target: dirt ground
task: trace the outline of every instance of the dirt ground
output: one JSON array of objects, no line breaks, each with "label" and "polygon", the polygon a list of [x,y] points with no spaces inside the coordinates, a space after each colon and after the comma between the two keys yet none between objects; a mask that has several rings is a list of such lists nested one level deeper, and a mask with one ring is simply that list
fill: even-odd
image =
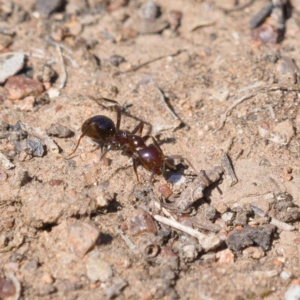
[{"label": "dirt ground", "polygon": [[[0,1],[0,70],[8,63],[8,74],[2,81],[0,90],[0,299],[217,299],[241,300],[252,299],[300,299],[300,243],[299,224],[300,214],[299,141],[300,119],[299,101],[300,51],[300,1],[271,6],[271,1],[233,1],[159,0],[155,2],[139,0],[115,0],[26,1]],[[132,131],[141,120],[145,122],[143,135],[150,134],[156,138],[165,155],[181,155],[189,160],[198,173],[185,161],[174,159],[176,170],[167,169],[163,176],[155,175],[153,184],[149,183],[151,172],[138,165],[139,184],[132,166],[132,159],[118,151],[110,151],[100,160],[101,149],[84,136],[75,154],[69,156],[76,146],[83,122],[94,115],[104,115],[116,122],[116,112],[100,105],[89,97],[115,99],[122,107],[121,129]],[[165,219],[174,221],[171,226],[162,223]],[[262,8],[269,13],[261,17]]]}]

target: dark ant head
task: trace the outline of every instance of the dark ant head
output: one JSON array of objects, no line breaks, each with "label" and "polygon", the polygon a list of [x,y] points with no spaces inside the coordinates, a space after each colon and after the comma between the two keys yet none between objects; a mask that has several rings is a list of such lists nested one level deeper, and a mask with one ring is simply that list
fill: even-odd
[{"label": "dark ant head", "polygon": [[108,140],[115,137],[116,133],[116,128],[114,122],[109,118],[105,116],[97,115],[86,120],[83,124],[81,129],[83,134],[84,135],[89,137],[96,141],[100,141],[106,144]]}]

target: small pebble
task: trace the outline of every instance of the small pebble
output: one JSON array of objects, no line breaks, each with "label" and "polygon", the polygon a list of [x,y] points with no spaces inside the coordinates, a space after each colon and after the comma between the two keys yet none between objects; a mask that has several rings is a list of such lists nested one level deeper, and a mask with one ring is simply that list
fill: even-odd
[{"label": "small pebble", "polygon": [[300,300],[300,286],[299,282],[296,284],[291,284],[287,290],[284,296],[284,299],[287,300]]},{"label": "small pebble", "polygon": [[290,278],[291,276],[292,275],[286,272],[287,271],[282,271],[280,274],[280,276],[281,278],[286,280]]},{"label": "small pebble", "polygon": [[222,220],[228,225],[232,224],[232,222],[234,218],[235,214],[232,212],[225,212],[222,216]]},{"label": "small pebble", "polygon": [[130,229],[132,234],[134,235],[146,232],[151,232],[156,235],[157,233],[157,229],[154,221],[151,215],[145,211],[142,211],[142,212],[133,218],[130,223]]},{"label": "small pebble", "polygon": [[198,255],[198,247],[197,249],[196,245],[190,244],[183,246],[181,252],[181,256],[185,262],[192,262],[197,259]]},{"label": "small pebble", "polygon": [[286,120],[284,121],[279,123],[273,128],[273,132],[278,133],[279,135],[284,137],[284,142],[282,143],[289,143],[290,140],[294,137],[295,133],[294,126],[293,128],[293,124],[290,120]]},{"label": "small pebble", "polygon": [[51,180],[47,183],[51,186],[58,186],[64,183],[64,181],[63,180],[55,179],[53,180]]},{"label": "small pebble", "polygon": [[99,258],[97,253],[92,253],[89,257],[86,266],[87,273],[87,277],[93,282],[99,281],[104,282],[108,281],[113,275],[113,271],[110,265],[105,261],[100,258]]},{"label": "small pebble", "polygon": [[8,99],[15,100],[24,98],[27,96],[31,95],[36,96],[42,93],[44,90],[43,84],[33,79],[28,78],[20,76],[13,76],[9,78],[8,78],[7,82],[6,82],[4,87],[5,89],[5,95],[6,95]]},{"label": "small pebble", "polygon": [[168,178],[168,182],[170,182],[175,185],[179,185],[183,184],[186,180],[185,176],[184,176],[181,174],[173,174]]},{"label": "small pebble", "polygon": [[113,299],[120,295],[121,294],[123,289],[128,285],[127,282],[120,277],[118,278],[117,278],[113,284],[104,291],[104,293],[106,297],[106,299]]},{"label": "small pebble", "polygon": [[153,20],[157,18],[159,14],[159,8],[155,2],[153,1],[148,1],[144,3],[141,8],[140,13],[141,18],[149,20]]},{"label": "small pebble", "polygon": [[72,36],[77,36],[82,32],[83,28],[82,24],[79,22],[78,22],[75,18],[71,20],[71,22],[65,24],[65,26],[68,30],[68,34]]},{"label": "small pebble", "polygon": [[35,7],[38,12],[44,17],[47,17],[52,13],[60,9],[64,6],[66,1],[64,0],[50,0],[52,1],[46,0],[37,0],[36,3]]},{"label": "small pebble", "polygon": [[244,248],[243,253],[242,251],[244,257],[249,258],[259,259],[263,257],[264,257],[265,254],[263,250],[257,247],[249,247],[245,249]]},{"label": "small pebble", "polygon": [[170,187],[166,184],[163,184],[158,187],[158,192],[166,199],[167,199],[172,195],[172,191]]},{"label": "small pebble", "polygon": [[39,139],[35,138],[36,139],[28,139],[24,140],[20,143],[22,150],[23,150],[28,154],[33,155],[31,156],[42,157],[44,154],[44,149],[43,145]]},{"label": "small pebble", "polygon": [[224,214],[228,209],[228,208],[224,203],[220,202],[218,204],[217,202],[214,206],[219,213]]},{"label": "small pebble", "polygon": [[213,91],[212,96],[212,97],[220,102],[223,102],[227,100],[230,94],[229,90],[225,88],[215,91]]},{"label": "small pebble", "polygon": [[214,253],[207,253],[201,256],[201,260],[202,260],[208,263],[211,262],[211,263],[216,261],[216,254]]},{"label": "small pebble", "polygon": [[54,278],[48,273],[44,273],[41,278],[42,281],[46,284],[52,284],[54,282]]},{"label": "small pebble", "polygon": [[209,220],[214,220],[216,216],[217,211],[216,210],[213,206],[209,205],[210,206],[206,207],[204,213],[205,213],[205,217]]},{"label": "small pebble", "polygon": [[35,103],[35,98],[32,96],[28,96],[23,99],[16,102],[17,107],[21,110],[26,111],[33,111]]},{"label": "small pebble", "polygon": [[[6,50],[12,43],[13,42],[13,38],[11,36],[0,34],[0,51]],[[12,74],[13,75],[16,73]]]},{"label": "small pebble", "polygon": [[110,58],[110,62],[112,65],[117,67],[118,66],[123,62],[125,61],[125,58],[119,55],[112,55]]},{"label": "small pebble", "polygon": [[69,226],[68,231],[68,241],[65,243],[69,244],[72,250],[77,256],[82,257],[92,248],[94,247],[98,238],[100,233],[99,229],[86,223],[77,221],[79,222],[75,222]]},{"label": "small pebble", "polygon": [[219,263],[224,264],[233,264],[234,262],[234,255],[232,251],[228,249],[227,249],[217,252],[216,257],[217,258]]},{"label": "small pebble", "polygon": [[15,286],[14,285],[12,281],[8,279],[1,277],[0,278],[0,299],[4,299],[8,297],[13,296],[16,292]]},{"label": "small pebble", "polygon": [[56,123],[57,124],[51,124],[51,126],[46,130],[48,135],[53,136],[55,136],[61,138],[65,138],[70,137],[73,133],[70,129],[65,126],[64,126],[60,124]]},{"label": "small pebble", "polygon": [[107,193],[102,192],[101,191],[99,196],[97,196],[96,201],[99,209],[100,208],[106,207],[108,206],[110,202],[109,195],[105,194]]},{"label": "small pebble", "polygon": [[256,41],[263,43],[263,44],[268,43],[274,44],[278,43],[279,35],[278,30],[273,26],[269,24],[263,24],[263,25],[259,27],[252,30],[252,38],[255,42]]},{"label": "small pebble", "polygon": [[41,82],[45,83],[46,82],[51,82],[56,75],[56,73],[53,69],[51,65],[44,63],[40,63],[34,71],[34,78]]},{"label": "small pebble", "polygon": [[48,94],[50,99],[52,99],[58,97],[60,95],[60,91],[58,89],[54,88],[49,88],[51,89],[47,90],[47,94]]},{"label": "small pebble", "polygon": [[5,54],[1,54],[0,59],[0,83],[4,83],[5,82],[7,78],[14,75],[23,68],[25,55],[21,52],[12,52]]}]

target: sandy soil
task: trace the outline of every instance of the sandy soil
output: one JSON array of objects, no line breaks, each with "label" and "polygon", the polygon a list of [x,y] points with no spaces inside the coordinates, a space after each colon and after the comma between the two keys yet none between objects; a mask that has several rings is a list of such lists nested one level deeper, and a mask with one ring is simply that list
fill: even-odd
[{"label": "sandy soil", "polygon": [[[70,0],[60,9],[47,16],[45,5],[38,8],[33,0],[26,5],[16,0],[13,5],[18,8],[6,15],[7,5],[1,4],[1,26],[15,31],[14,35],[2,34],[1,52],[26,52],[25,65],[17,75],[42,81],[45,91],[41,94],[37,87],[26,95],[13,97],[18,89],[7,82],[0,87],[1,152],[13,165],[3,159],[0,168],[0,298],[9,299],[222,299],[291,299],[286,292],[300,285],[299,232],[300,203],[299,154],[300,113],[299,109],[300,19],[296,5],[288,7],[289,17],[285,22],[285,32],[279,43],[266,42],[259,31],[249,30],[249,22],[269,1],[241,1],[196,1],[189,0],[155,1],[160,8],[157,16],[153,3],[147,6],[141,0],[125,1]],[[68,156],[74,149],[81,132],[82,122],[95,115],[104,115],[116,122],[116,113],[97,104],[88,96],[114,98],[124,108],[120,128],[131,131],[141,120],[145,122],[144,133],[153,135],[166,155],[181,155],[189,159],[196,170],[213,171],[221,164],[226,152],[239,182],[233,184],[228,169],[206,185],[202,179],[203,197],[183,199],[182,193],[189,187],[196,188],[194,171],[183,162],[175,159],[176,171],[168,169],[163,176],[156,176],[152,186],[148,184],[151,173],[140,165],[138,171],[141,182],[136,181],[131,158],[118,151],[111,151],[100,161],[100,148],[85,137],[72,157]],[[218,240],[215,246],[206,246],[190,235],[154,220],[156,215],[161,215]],[[271,16],[264,22],[271,25],[270,40],[278,35]],[[27,142],[33,140],[43,146],[37,150],[31,149]],[[169,188],[177,198],[164,199]],[[184,202],[185,211],[179,209],[178,198]],[[266,213],[254,215],[253,206]],[[236,105],[224,118],[226,110],[237,101]],[[165,212],[154,205],[165,203]],[[50,130],[52,124],[65,126]],[[64,66],[68,75],[64,82]],[[50,66],[45,76],[45,65]]]}]

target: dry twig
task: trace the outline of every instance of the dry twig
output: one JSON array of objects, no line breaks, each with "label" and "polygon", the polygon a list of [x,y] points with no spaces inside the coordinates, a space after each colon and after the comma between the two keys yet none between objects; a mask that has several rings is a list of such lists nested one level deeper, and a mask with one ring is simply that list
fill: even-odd
[{"label": "dry twig", "polygon": [[10,296],[10,299],[18,300],[20,298],[21,292],[21,286],[20,282],[16,276],[11,272],[7,272],[9,271],[5,272],[5,274],[6,278],[10,279],[14,285],[15,289],[15,293],[12,299]]},{"label": "dry twig", "polygon": [[56,47],[59,57],[60,63],[62,67],[62,71],[59,87],[61,89],[65,87],[67,79],[67,73],[65,64],[63,58],[60,46],[58,45],[56,45]]},{"label": "dry twig", "polygon": [[235,185],[238,181],[228,156],[224,151],[221,157],[221,162],[226,174],[228,174],[230,176],[231,180],[230,186],[231,186]]},{"label": "dry twig", "polygon": [[172,54],[163,55],[153,59],[140,64],[136,66],[131,67],[129,70],[123,72],[123,73],[127,73],[136,71],[152,63],[167,57],[174,57],[187,50],[178,50],[178,51]]},{"label": "dry twig", "polygon": [[[220,126],[216,129],[215,128],[214,133],[221,129],[224,126],[228,116],[234,108],[244,101],[253,97],[260,93],[268,93],[268,92],[280,90],[285,91],[293,91],[300,92],[300,86],[298,85],[286,85],[275,84],[271,85],[266,85],[262,86],[254,87],[252,91],[245,95],[234,100],[233,104],[228,107],[225,112],[221,116],[221,122]],[[248,90],[248,88],[245,89]]]},{"label": "dry twig", "polygon": [[250,207],[253,212],[260,217],[270,217],[270,224],[272,224],[276,226],[278,228],[282,230],[288,231],[292,231],[295,230],[295,227],[291,225],[281,221],[277,219],[272,217],[267,213],[259,208],[253,205],[250,205]]},{"label": "dry twig", "polygon": [[180,120],[180,119],[174,112],[171,108],[167,101],[165,96],[163,90],[158,87],[157,86],[157,90],[159,94],[159,97],[160,101],[172,117],[173,121],[172,123],[173,123],[171,128],[174,130],[176,129],[184,123]]},{"label": "dry twig", "polygon": [[122,231],[116,228],[116,231],[120,236],[128,247],[132,252],[137,252],[135,244],[125,235],[124,235]]},{"label": "dry twig", "polygon": [[199,243],[205,251],[208,251],[214,249],[220,245],[221,244],[221,240],[218,236],[214,234],[206,235],[190,227],[181,224],[174,220],[169,219],[159,215],[154,215],[154,219],[159,222],[184,232],[198,239]]}]

